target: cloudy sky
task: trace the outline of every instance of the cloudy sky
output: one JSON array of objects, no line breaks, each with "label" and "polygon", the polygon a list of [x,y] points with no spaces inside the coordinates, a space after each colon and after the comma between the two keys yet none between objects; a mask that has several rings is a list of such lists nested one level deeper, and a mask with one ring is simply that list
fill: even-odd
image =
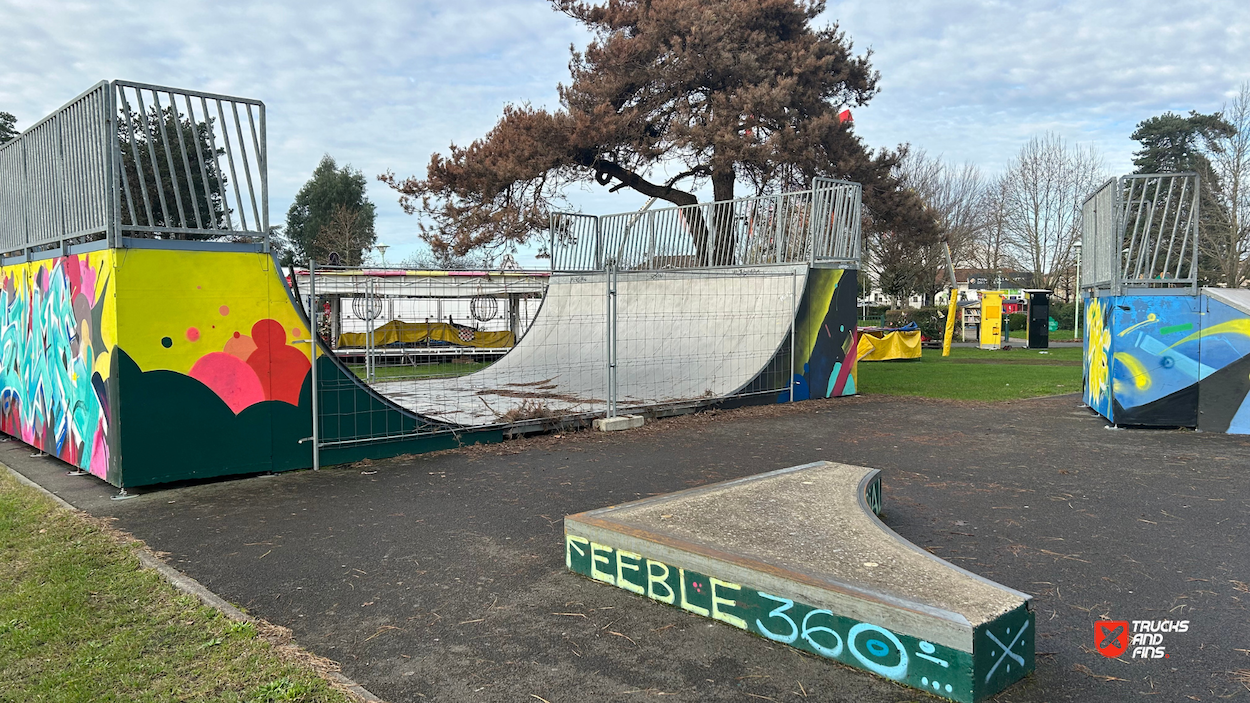
[{"label": "cloudy sky", "polygon": [[[423,172],[432,152],[479,137],[493,125],[509,101],[554,107],[556,83],[567,79],[568,46],[586,42],[585,32],[542,0],[359,0],[353,3],[261,2],[0,0],[0,110],[13,112],[22,128],[102,79],[118,78],[260,98],[268,107],[272,222],[281,222],[291,200],[324,152],[373,176],[390,169],[401,175]],[[1216,111],[1250,75],[1250,3],[1245,0],[1090,2],[935,0],[830,0],[825,18],[839,23],[859,51],[870,49],[882,79],[880,96],[855,113],[856,129],[872,147],[910,143],[953,162],[973,162],[988,172],[999,172],[1029,137],[1051,130],[1072,142],[1096,146],[1113,172],[1131,171],[1132,129],[1138,121],[1164,111]],[[369,197],[378,204],[380,241],[392,246],[387,258],[392,263],[421,248],[413,218],[402,214],[390,190],[373,181]],[[634,209],[643,199],[624,192],[609,196],[596,186],[573,196],[586,210],[606,212]]]}]

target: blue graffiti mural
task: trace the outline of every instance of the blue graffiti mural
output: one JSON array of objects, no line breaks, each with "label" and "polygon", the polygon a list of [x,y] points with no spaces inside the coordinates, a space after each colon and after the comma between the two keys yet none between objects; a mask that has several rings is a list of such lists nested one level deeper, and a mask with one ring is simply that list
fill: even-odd
[{"label": "blue graffiti mural", "polygon": [[1250,383],[1240,367],[1250,365],[1250,314],[1208,295],[1123,296],[1091,299],[1086,312],[1087,333],[1085,345],[1086,404],[1117,424],[1198,427],[1223,432],[1250,432],[1250,409],[1243,410]]}]

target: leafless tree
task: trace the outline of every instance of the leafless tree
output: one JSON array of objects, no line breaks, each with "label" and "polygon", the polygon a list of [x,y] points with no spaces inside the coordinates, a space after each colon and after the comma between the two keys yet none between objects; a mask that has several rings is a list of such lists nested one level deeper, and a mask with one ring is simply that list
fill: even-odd
[{"label": "leafless tree", "polygon": [[1103,160],[1093,147],[1069,146],[1058,134],[1049,133],[1031,139],[1011,162],[1004,177],[1004,232],[1019,261],[1032,271],[1032,286],[1053,290],[1064,271],[1074,260],[1074,244],[1080,231],[1081,203],[1103,178]]},{"label": "leafless tree", "polygon": [[1003,174],[993,178],[982,191],[978,204],[980,226],[977,230],[968,249],[967,261],[972,267],[990,272],[996,272],[1015,266],[1007,236],[1007,178]]},{"label": "leafless tree", "polygon": [[370,245],[368,227],[362,210],[339,203],[335,205],[326,223],[318,232],[316,246],[324,251],[341,253],[343,265],[358,265],[362,263],[360,259],[362,250]]},{"label": "leafless tree", "polygon": [[1245,260],[1250,250],[1250,81],[1241,85],[1238,94],[1221,109],[1222,117],[1236,130],[1231,134],[1218,136],[1206,145],[1215,181],[1214,198],[1218,204],[1219,216],[1216,222],[1204,228],[1201,246],[1206,259],[1217,264],[1219,281],[1231,288],[1245,283],[1248,265]]},{"label": "leafless tree", "polygon": [[910,253],[914,258],[915,291],[924,296],[926,304],[931,304],[936,293],[946,287],[944,241],[950,245],[953,261],[957,267],[970,258],[974,242],[982,226],[982,214],[980,204],[985,183],[979,168],[969,162],[958,166],[930,156],[920,148],[908,151],[901,165],[904,186],[914,191],[924,203],[928,213],[935,221],[941,238]]}]

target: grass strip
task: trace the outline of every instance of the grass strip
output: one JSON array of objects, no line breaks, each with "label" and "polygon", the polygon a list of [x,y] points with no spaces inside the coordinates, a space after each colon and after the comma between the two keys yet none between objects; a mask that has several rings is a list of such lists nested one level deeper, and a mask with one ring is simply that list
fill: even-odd
[{"label": "grass strip", "polygon": [[178,701],[347,703],[353,699],[330,685],[315,669],[334,666],[289,644],[290,631],[272,625],[235,622],[172,587],[154,571],[141,569],[133,548],[137,543],[95,518],[61,508],[45,495],[16,481],[7,470],[0,470],[0,639],[0,701]]},{"label": "grass strip", "polygon": [[1038,350],[1016,349],[1004,351],[983,351],[975,348],[955,347],[950,357],[942,358],[940,350],[924,349],[921,359],[883,362],[862,362],[858,364],[858,392],[866,394],[906,395],[934,398],[993,401],[1019,399],[1077,392],[1082,391],[1082,348],[1056,348],[1043,355]]},{"label": "grass strip", "polygon": [[[492,360],[487,362],[451,362],[427,364],[403,365],[381,365],[375,366],[375,374],[378,380],[389,380],[457,377],[478,371],[494,363]],[[348,368],[360,378],[364,379],[366,373],[364,364],[354,364],[348,364]]]}]

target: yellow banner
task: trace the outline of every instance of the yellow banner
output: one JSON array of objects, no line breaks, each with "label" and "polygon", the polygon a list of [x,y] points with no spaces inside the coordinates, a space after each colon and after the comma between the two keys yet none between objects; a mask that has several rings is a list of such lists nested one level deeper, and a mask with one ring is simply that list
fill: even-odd
[{"label": "yellow banner", "polygon": [[878,361],[902,359],[912,359],[921,357],[921,333],[918,329],[912,331],[876,332],[862,331],[857,344],[857,361]]},{"label": "yellow banner", "polygon": [[[374,347],[396,344],[419,344],[427,341],[448,343],[452,345],[479,348],[509,348],[515,345],[512,331],[483,331],[465,327],[459,327],[446,323],[416,323],[393,320],[378,327],[374,333]],[[365,347],[365,333],[360,333],[342,333],[338,340],[338,347]]]}]

